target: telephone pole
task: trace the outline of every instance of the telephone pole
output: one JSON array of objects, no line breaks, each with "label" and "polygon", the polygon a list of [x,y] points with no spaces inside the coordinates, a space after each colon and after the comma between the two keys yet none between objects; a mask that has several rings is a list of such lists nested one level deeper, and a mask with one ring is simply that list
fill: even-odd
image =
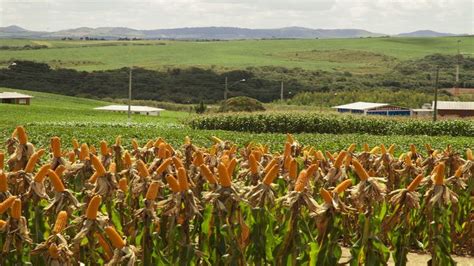
[{"label": "telephone pole", "polygon": [[284,85],[283,81],[281,81],[281,85],[280,94],[281,101],[285,100],[284,99]]},{"label": "telephone pole", "polygon": [[129,81],[128,102],[128,121],[130,124],[131,120],[131,108],[132,90],[132,67],[130,67],[129,72]]},{"label": "telephone pole", "polygon": [[437,110],[438,92],[438,88],[439,72],[439,68],[438,66],[436,70],[435,83],[435,95],[434,99],[433,116],[433,122],[436,122],[437,120]]},{"label": "telephone pole", "polygon": [[461,55],[460,52],[460,44],[461,40],[458,40],[457,43],[457,56],[456,73],[456,85],[454,85],[458,88],[460,86],[459,82],[459,78],[460,62]]}]

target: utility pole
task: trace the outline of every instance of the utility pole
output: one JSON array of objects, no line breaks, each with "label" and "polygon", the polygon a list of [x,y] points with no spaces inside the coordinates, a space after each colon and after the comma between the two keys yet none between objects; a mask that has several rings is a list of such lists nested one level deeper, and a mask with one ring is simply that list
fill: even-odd
[{"label": "utility pole", "polygon": [[285,100],[284,99],[284,85],[283,81],[281,81],[281,85],[280,94],[281,101]]},{"label": "utility pole", "polygon": [[132,67],[130,67],[129,72],[129,88],[128,95],[129,93],[128,102],[128,121],[130,124],[131,120],[131,108],[132,90]]},{"label": "utility pole", "polygon": [[436,70],[435,83],[435,95],[434,99],[433,116],[433,122],[436,122],[437,120],[437,110],[438,92],[438,88],[439,72],[439,68],[438,66]]},{"label": "utility pole", "polygon": [[460,62],[460,56],[461,58],[460,49],[460,44],[461,40],[458,40],[457,43],[457,56],[456,73],[456,85],[455,85],[458,89],[460,85],[459,82],[459,78]]},{"label": "utility pole", "polygon": [[225,85],[224,96],[224,100],[227,100],[228,94],[228,78],[226,75],[225,80]]}]

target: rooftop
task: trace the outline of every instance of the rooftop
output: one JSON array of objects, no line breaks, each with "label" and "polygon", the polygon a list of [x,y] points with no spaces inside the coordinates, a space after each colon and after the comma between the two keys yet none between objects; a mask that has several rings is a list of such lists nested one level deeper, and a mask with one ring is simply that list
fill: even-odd
[{"label": "rooftop", "polygon": [[[474,102],[470,102],[450,101],[438,101],[437,104],[437,109],[440,110],[474,110]],[[434,106],[434,102],[433,100],[432,106]]]},{"label": "rooftop", "polygon": [[361,110],[366,110],[382,107],[390,105],[386,103],[381,103],[361,102],[353,102],[355,103],[346,104],[344,105],[334,106],[331,108],[342,109]]},{"label": "rooftop", "polygon": [[[145,106],[133,106],[132,104],[131,109],[131,111],[134,112],[155,112],[164,111],[165,109],[158,108]],[[128,111],[128,105],[109,105],[107,106],[106,106],[94,108],[96,110],[115,111]]]},{"label": "rooftop", "polygon": [[15,99],[22,98],[32,98],[34,97],[29,95],[13,92],[3,92],[1,93],[0,94],[0,99]]}]

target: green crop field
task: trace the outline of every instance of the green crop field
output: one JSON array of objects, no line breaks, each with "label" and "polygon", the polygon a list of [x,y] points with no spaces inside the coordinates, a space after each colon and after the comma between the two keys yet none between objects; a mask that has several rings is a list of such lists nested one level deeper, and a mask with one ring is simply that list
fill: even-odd
[{"label": "green crop field", "polygon": [[357,73],[380,73],[388,70],[400,60],[419,58],[433,53],[449,54],[453,55],[457,53],[457,41],[461,39],[460,50],[465,54],[474,54],[474,37],[444,37],[442,38],[376,38],[342,39],[292,40],[254,40],[199,42],[189,41],[84,41],[36,40],[22,40],[0,39],[0,46],[19,47],[26,45],[49,47],[44,49],[28,50],[3,49],[0,54],[0,66],[4,67],[12,60],[18,59],[39,61],[58,67],[72,68],[85,71],[116,69],[130,65],[152,69],[161,69],[165,67],[196,67],[220,69],[240,69],[248,67],[269,66],[283,66],[289,68],[301,68],[309,70],[350,71]]},{"label": "green crop field", "polygon": [[[57,135],[62,137],[66,146],[71,144],[69,140],[74,137],[82,142],[97,145],[101,138],[112,143],[116,136],[121,135],[126,146],[130,145],[131,138],[135,138],[143,143],[147,139],[162,137],[172,144],[177,145],[183,143],[184,136],[190,136],[197,145],[207,146],[211,144],[209,137],[214,135],[234,142],[241,145],[254,141],[267,144],[272,148],[281,149],[286,138],[285,134],[267,133],[252,133],[217,130],[192,130],[186,122],[191,118],[189,113],[184,112],[164,111],[160,117],[154,117],[138,115],[132,115],[132,122],[129,126],[127,115],[93,110],[92,108],[108,104],[109,103],[99,101],[44,93],[16,90],[34,96],[31,106],[0,104],[0,139],[7,139],[17,125],[25,125],[35,144],[46,147],[51,137]],[[474,139],[470,137],[426,136],[377,136],[365,134],[295,134],[296,138],[304,145],[313,145],[321,149],[327,149],[334,151],[344,148],[350,143],[356,143],[360,147],[364,142],[372,146],[382,143],[395,143],[401,149],[406,150],[411,143],[421,146],[426,143],[432,143],[433,147],[440,149],[449,144],[458,149],[474,148]],[[11,91],[11,89],[0,88],[0,91]]]}]

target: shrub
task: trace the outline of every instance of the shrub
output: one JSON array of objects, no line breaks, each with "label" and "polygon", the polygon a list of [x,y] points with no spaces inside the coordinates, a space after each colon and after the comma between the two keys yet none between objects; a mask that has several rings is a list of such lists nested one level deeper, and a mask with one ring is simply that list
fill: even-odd
[{"label": "shrub", "polygon": [[264,111],[265,109],[262,103],[259,101],[249,97],[242,96],[238,97],[234,97],[227,100],[222,103],[219,109],[219,112],[245,112]]}]

